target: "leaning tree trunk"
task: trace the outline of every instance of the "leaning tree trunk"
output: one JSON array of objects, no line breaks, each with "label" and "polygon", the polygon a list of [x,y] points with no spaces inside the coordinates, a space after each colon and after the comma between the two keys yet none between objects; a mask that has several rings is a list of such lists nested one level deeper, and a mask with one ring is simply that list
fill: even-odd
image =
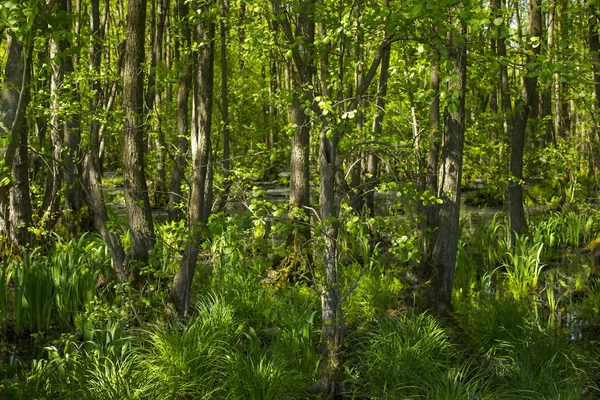
[{"label": "leaning tree trunk", "polygon": [[449,34],[448,49],[448,54],[454,70],[448,83],[448,88],[450,92],[458,93],[458,101],[447,106],[444,112],[444,132],[442,144],[442,155],[439,167],[438,188],[438,197],[444,202],[436,208],[437,213],[435,217],[436,226],[433,233],[431,258],[430,262],[432,267],[431,275],[433,292],[432,305],[439,316],[447,316],[452,308],[451,301],[459,233],[459,220],[465,120],[465,95],[467,71],[466,57],[467,57],[466,45],[464,41],[466,37],[466,25],[462,23],[460,38],[456,38]]},{"label": "leaning tree trunk", "polygon": [[191,289],[204,229],[209,216],[211,189],[210,168],[209,168],[211,149],[211,131],[213,100],[214,45],[215,25],[209,15],[210,4],[206,3],[203,7],[204,17],[196,26],[194,34],[195,42],[201,44],[199,49],[194,52],[194,71],[193,75],[194,87],[194,121],[191,144],[192,152],[191,192],[188,211],[188,223],[191,234],[191,239],[185,248],[180,267],[174,279],[173,290],[179,312],[184,315],[188,315],[190,303]]},{"label": "leaning tree trunk", "polygon": [[529,13],[528,36],[532,39],[528,40],[530,53],[527,58],[527,63],[523,81],[523,88],[521,97],[517,103],[512,128],[509,168],[510,174],[508,192],[508,217],[511,234],[511,241],[514,245],[515,234],[523,234],[528,230],[523,201],[523,157],[527,124],[530,111],[536,98],[537,82],[537,72],[532,69],[537,68],[537,56],[540,52],[540,46],[533,46],[532,40],[539,40],[541,36],[541,9],[539,0],[529,0]]},{"label": "leaning tree trunk", "polygon": [[123,72],[123,107],[125,118],[123,132],[123,160],[124,194],[129,226],[131,245],[132,281],[134,285],[140,284],[139,269],[148,262],[149,252],[153,249],[155,242],[155,236],[148,193],[145,171],[144,148],[144,76],[143,71],[145,34],[146,0],[129,0],[127,20],[127,28]]}]

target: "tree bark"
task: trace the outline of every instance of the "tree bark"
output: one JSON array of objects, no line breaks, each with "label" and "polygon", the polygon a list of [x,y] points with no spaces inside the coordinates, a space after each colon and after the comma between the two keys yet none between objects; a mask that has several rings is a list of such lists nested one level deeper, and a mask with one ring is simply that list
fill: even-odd
[{"label": "tree bark", "polygon": [[598,30],[599,26],[599,14],[595,3],[590,3],[589,10],[590,15],[589,24],[589,49],[592,61],[594,86],[595,110],[594,120],[595,124],[594,128],[595,134],[595,138],[593,138],[595,163],[596,169],[600,167],[600,152],[598,149],[598,145],[600,142],[600,43]]},{"label": "tree bark", "polygon": [[190,30],[187,23],[187,18],[189,14],[189,4],[184,0],[177,0],[177,6],[178,22],[180,27],[179,36],[180,38],[174,49],[179,53],[182,60],[182,70],[179,80],[179,87],[177,93],[177,151],[173,168],[171,173],[168,205],[169,219],[173,221],[181,219],[183,214],[179,205],[184,201],[181,186],[184,176],[184,171],[186,163],[186,155],[189,146],[188,143],[189,127],[188,112],[189,96],[192,80],[191,62],[188,49],[191,43],[191,37]]},{"label": "tree bark", "polygon": [[4,164],[10,171],[10,177],[2,177],[8,181],[0,186],[0,205],[5,224],[5,229],[12,244],[16,246],[23,246],[30,243],[30,234],[28,229],[31,225],[31,215],[32,211],[29,190],[27,151],[27,135],[25,123],[25,111],[30,99],[28,84],[30,79],[31,48],[26,48],[18,38],[9,35],[6,42],[8,54],[4,74],[5,78],[4,83],[0,96],[0,111],[2,122],[0,126],[0,133],[9,137],[8,142],[2,150]]},{"label": "tree bark", "polygon": [[[60,191],[63,181],[63,168],[62,164],[63,156],[63,141],[66,134],[66,124],[62,114],[61,105],[62,95],[61,91],[64,85],[64,61],[62,61],[67,45],[65,39],[57,40],[51,37],[49,40],[50,44],[49,49],[51,73],[50,76],[50,95],[51,99],[50,106],[50,136],[51,152],[49,160],[49,173],[46,179],[44,200],[42,205],[43,219],[45,223],[46,229],[51,230],[58,217],[58,213],[61,202]],[[67,13],[67,4],[66,0],[60,0],[58,3],[58,12]],[[65,31],[69,28],[63,24],[53,27],[58,31]]]},{"label": "tree bark", "polygon": [[229,28],[227,20],[229,12],[229,0],[220,0],[220,11],[221,15],[220,26],[220,56],[221,78],[221,109],[223,126],[222,130],[223,148],[223,156],[222,169],[224,185],[220,198],[218,208],[219,212],[224,209],[228,199],[230,189],[233,183],[230,178],[231,165],[230,144],[230,120],[228,94],[229,90],[228,81],[227,54],[227,45]]},{"label": "tree bark", "polygon": [[[109,220],[104,201],[101,185],[100,137],[100,121],[96,118],[92,118],[90,122],[89,133],[90,146],[87,152],[86,171],[87,185],[87,200],[93,215],[94,225],[106,243],[110,252],[116,276],[121,283],[129,280],[127,260],[124,249],[118,235],[110,231],[107,226]],[[91,44],[90,53],[90,68],[96,77],[91,82],[90,114],[96,116],[100,107],[101,87],[99,79],[102,55],[102,39],[103,34],[100,24],[100,17],[99,0],[91,0],[90,21]]]},{"label": "tree bark", "polygon": [[290,110],[290,121],[296,128],[291,140],[290,169],[290,207],[297,210],[293,214],[292,223],[296,226],[295,233],[288,239],[293,243],[294,252],[292,259],[290,277],[298,276],[299,259],[305,258],[310,270],[311,257],[308,244],[310,240],[311,234],[307,210],[310,205],[310,174],[309,167],[311,118],[305,111],[304,103],[313,104],[314,93],[312,88],[314,75],[313,49],[315,33],[315,24],[309,11],[314,9],[314,1],[303,1],[300,5],[300,10],[297,14],[297,22],[294,32],[280,0],[271,0],[276,17],[285,16],[279,23],[289,45],[293,46],[292,53],[292,58],[295,70],[292,75],[294,90],[293,98]]},{"label": "tree bark", "polygon": [[208,220],[211,203],[210,198],[212,193],[210,172],[212,111],[213,103],[214,45],[215,25],[208,12],[211,5],[208,1],[203,5],[202,10],[204,16],[194,29],[194,40],[201,46],[193,53],[194,63],[193,81],[194,85],[194,122],[191,141],[192,155],[191,190],[188,215],[188,222],[192,240],[186,245],[180,267],[174,279],[173,290],[179,312],[183,315],[187,315],[189,311],[192,281],[194,275],[205,226]]},{"label": "tree bark", "polygon": [[[375,140],[381,136],[383,128],[383,121],[386,110],[386,101],[388,82],[390,58],[391,54],[391,45],[385,48],[381,61],[380,69],[376,102],[376,109],[373,121],[373,133]],[[368,177],[366,188],[366,204],[367,216],[371,218],[375,216],[375,201],[374,197],[378,174],[378,157],[376,153],[372,151],[367,155],[367,166],[366,170]],[[387,0],[385,3],[387,7]]]},{"label": "tree bark", "polygon": [[[64,143],[65,147],[63,155],[64,169],[65,197],[65,209],[74,215],[79,217],[81,209],[85,202],[84,196],[83,177],[83,173],[81,163],[81,152],[80,148],[81,140],[81,136],[80,115],[74,114],[66,121],[67,125],[65,131]],[[73,6],[71,0],[67,0],[67,13],[71,15],[76,14],[74,28],[76,37],[79,37],[81,25],[79,19],[80,0],[76,0],[77,2],[75,13],[72,11]],[[64,67],[65,75],[68,76],[74,72],[75,62],[79,59],[73,55],[70,55],[66,58]],[[79,99],[80,97],[78,84],[76,82],[73,88],[74,95]],[[71,232],[77,232],[78,227],[72,225]],[[87,220],[83,223],[87,225]]]},{"label": "tree bark", "polygon": [[432,270],[432,287],[435,292],[432,305],[439,316],[447,317],[452,309],[451,301],[459,233],[459,222],[463,155],[465,120],[465,101],[467,70],[467,53],[465,40],[467,35],[466,24],[461,22],[460,36],[455,37],[450,32],[448,40],[448,55],[454,71],[448,83],[449,91],[457,95],[456,100],[448,105],[444,111],[444,133],[442,143],[442,154],[439,169],[437,197],[444,202],[437,207],[435,219],[436,225],[433,232],[431,260]]},{"label": "tree bark", "polygon": [[127,212],[131,245],[132,282],[135,286],[141,283],[139,273],[140,267],[148,262],[149,252],[153,249],[155,242],[155,237],[147,186],[145,171],[144,148],[144,76],[143,72],[146,10],[146,0],[130,0],[128,4],[127,27],[123,72],[123,107],[125,118],[123,132],[123,160],[124,194]]},{"label": "tree bark", "polygon": [[[536,97],[537,85],[537,71],[531,70],[536,67],[536,57],[540,52],[540,46],[534,47],[531,43],[528,47],[527,67],[524,73],[522,94],[515,107],[515,114],[513,118],[509,167],[510,174],[508,192],[508,217],[512,240],[514,244],[515,234],[523,234],[528,230],[523,201],[523,157],[528,117]],[[541,38],[541,9],[539,0],[528,0],[529,12],[528,34],[529,38]]]}]

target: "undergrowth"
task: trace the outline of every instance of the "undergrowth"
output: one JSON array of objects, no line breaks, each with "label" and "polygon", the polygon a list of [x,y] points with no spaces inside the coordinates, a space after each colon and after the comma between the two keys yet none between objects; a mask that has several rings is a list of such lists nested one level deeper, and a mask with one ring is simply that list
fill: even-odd
[{"label": "undergrowth", "polygon": [[[183,319],[161,306],[167,301],[168,283],[175,271],[186,234],[181,224],[158,227],[159,239],[147,272],[146,302],[131,302],[132,292],[116,284],[110,272],[110,258],[104,245],[93,235],[70,241],[57,240],[56,250],[45,253],[40,250],[25,252],[23,259],[4,264],[0,271],[0,327],[3,337],[19,339],[2,348],[0,399],[312,399],[311,386],[319,378],[321,358],[320,343],[321,326],[319,288],[311,283],[271,284],[266,280],[285,242],[255,234],[257,215],[250,213],[243,219],[213,218],[210,228],[214,236],[204,244],[200,278],[193,284],[196,301],[192,316]],[[416,231],[408,223],[371,219],[364,224],[351,217],[340,242],[341,291],[346,324],[344,348],[345,391],[348,398],[365,399],[567,399],[596,398],[596,382],[600,372],[597,353],[585,340],[600,319],[600,289],[590,284],[583,292],[582,305],[572,299],[580,284],[555,265],[551,254],[559,249],[581,247],[597,232],[597,215],[555,214],[532,225],[529,234],[519,236],[511,247],[506,220],[499,216],[471,231],[464,223],[458,255],[454,295],[454,320],[442,321],[416,308],[414,281],[410,276],[418,261]],[[20,339],[39,351],[29,357],[18,349]],[[373,226],[383,239],[373,243]],[[131,314],[135,306],[142,315]]]}]

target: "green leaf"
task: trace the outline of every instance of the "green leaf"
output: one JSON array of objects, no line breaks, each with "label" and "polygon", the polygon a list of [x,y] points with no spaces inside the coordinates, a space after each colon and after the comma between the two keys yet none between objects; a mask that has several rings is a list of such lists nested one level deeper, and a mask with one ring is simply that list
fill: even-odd
[{"label": "green leaf", "polygon": [[409,14],[410,18],[416,18],[420,15],[422,11],[423,5],[422,3],[418,3],[412,8]]},{"label": "green leaf", "polygon": [[498,26],[502,24],[504,20],[502,19],[504,18],[499,17],[497,18],[495,18],[493,22],[494,22],[494,25]]}]

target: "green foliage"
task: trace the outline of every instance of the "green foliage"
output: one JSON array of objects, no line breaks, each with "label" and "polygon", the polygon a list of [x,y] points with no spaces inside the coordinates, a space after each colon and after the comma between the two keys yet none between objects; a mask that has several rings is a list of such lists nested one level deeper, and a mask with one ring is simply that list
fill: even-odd
[{"label": "green foliage", "polygon": [[461,304],[458,315],[465,336],[465,340],[481,358],[481,370],[487,370],[493,385],[503,391],[505,398],[523,398],[534,399],[557,398],[581,398],[581,393],[587,376],[579,367],[577,352],[563,337],[555,338],[548,335],[531,319],[532,313],[527,303],[513,299],[498,299],[491,297],[481,297],[475,302]]},{"label": "green foliage", "polygon": [[446,332],[433,317],[423,314],[404,316],[397,319],[383,319],[377,326],[374,331],[356,339],[356,350],[359,364],[357,366],[362,381],[365,386],[362,390],[377,398],[400,398],[426,394],[426,388],[427,376],[435,369],[446,362],[450,345]]},{"label": "green foliage", "polygon": [[405,316],[395,319],[382,319],[372,332],[356,339],[357,355],[356,374],[361,380],[362,385],[357,389],[359,394],[371,398],[427,398],[446,399],[479,398],[485,399],[494,398],[499,394],[490,387],[490,379],[473,367],[454,350],[449,340],[446,330],[431,316],[423,314]]},{"label": "green foliage", "polygon": [[83,235],[79,238],[64,243],[59,237],[54,244],[54,249],[47,255],[42,254],[41,247],[31,251],[24,249],[22,261],[14,260],[2,271],[3,288],[1,292],[2,318],[8,322],[2,326],[5,333],[10,321],[14,333],[19,335],[26,331],[31,333],[48,331],[53,324],[57,324],[63,329],[74,328],[76,316],[84,312],[97,295],[97,283],[101,275],[105,279],[110,279],[110,257],[106,248],[88,235]]},{"label": "green foliage", "polygon": [[506,257],[503,265],[505,272],[507,289],[513,295],[515,299],[521,299],[537,288],[542,270],[545,266],[542,262],[543,243],[531,243],[529,237],[520,237],[516,233],[515,245],[506,253]]}]

